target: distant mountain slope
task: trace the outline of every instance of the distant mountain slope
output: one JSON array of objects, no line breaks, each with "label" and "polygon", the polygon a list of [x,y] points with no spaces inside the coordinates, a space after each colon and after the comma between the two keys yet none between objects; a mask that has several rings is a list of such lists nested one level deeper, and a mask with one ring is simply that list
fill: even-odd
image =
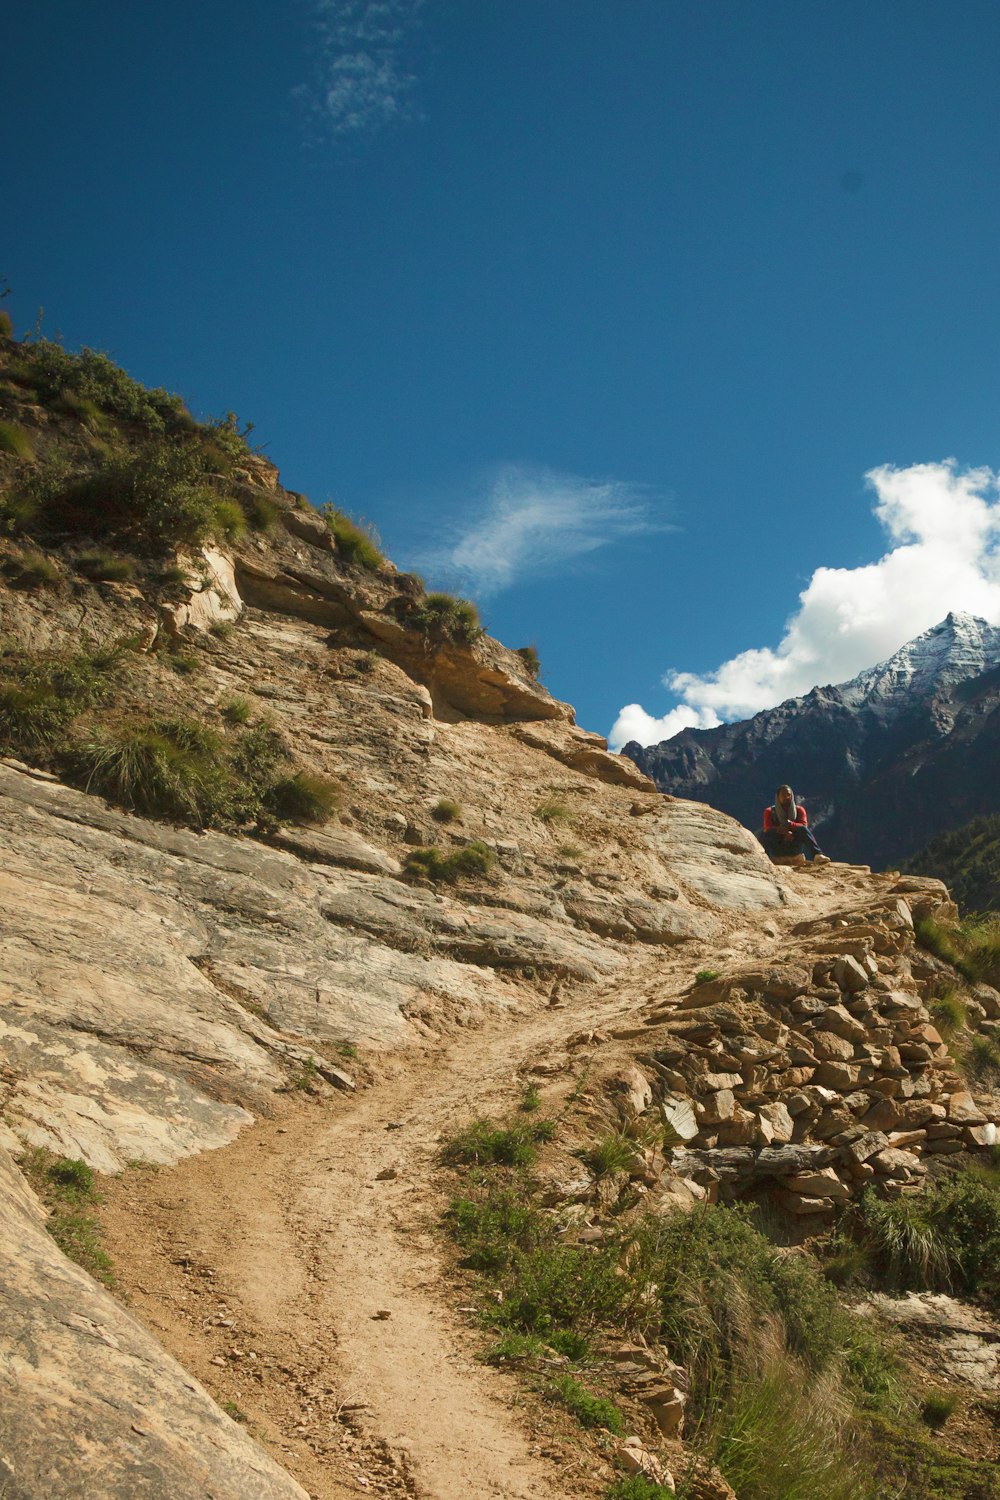
[{"label": "distant mountain slope", "polygon": [[756,830],[778,783],[789,781],[805,803],[822,842],[835,857],[886,866],[902,861],[936,837],[973,818],[1000,812],[1000,782],[995,774],[1000,741],[1000,629],[970,615],[954,613],[887,659],[845,684],[817,688],[748,720],[707,730],[688,729],[656,746],[626,745],[624,752],[665,791],[707,802]]},{"label": "distant mountain slope", "polygon": [[934,839],[907,862],[906,868],[910,873],[932,875],[947,882],[954,897],[964,911],[1000,911],[1000,815],[991,815],[978,818]]}]

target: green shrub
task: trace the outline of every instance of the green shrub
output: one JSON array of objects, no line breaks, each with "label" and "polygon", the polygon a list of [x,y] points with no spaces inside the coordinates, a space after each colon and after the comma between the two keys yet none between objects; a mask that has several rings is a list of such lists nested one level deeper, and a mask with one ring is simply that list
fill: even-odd
[{"label": "green shrub", "polygon": [[246,725],[249,721],[251,714],[251,705],[246,698],[239,696],[234,696],[224,702],[220,707],[220,714],[226,722],[232,725]]},{"label": "green shrub", "polygon": [[428,642],[448,641],[472,644],[484,634],[476,607],[472,602],[443,593],[430,593],[425,595],[408,619],[412,627],[424,636]]},{"label": "green shrub", "polygon": [[32,459],[34,455],[34,448],[29,435],[20,425],[7,421],[0,421],[0,451],[22,459]]},{"label": "green shrub", "polygon": [[40,505],[38,496],[30,488],[0,493],[0,535],[15,535],[32,530],[39,516]]},{"label": "green shrub", "polygon": [[532,1082],[526,1085],[519,1104],[519,1109],[523,1112],[530,1113],[536,1111],[541,1105],[541,1096],[537,1088]]},{"label": "green shrub", "polygon": [[547,824],[570,823],[574,821],[574,815],[572,811],[564,802],[554,797],[548,797],[534,809],[534,816]]},{"label": "green shrub", "polygon": [[258,489],[249,490],[244,487],[240,489],[237,496],[238,502],[243,512],[246,524],[252,531],[268,533],[274,530],[281,515],[281,508],[265,491]]},{"label": "green shrub", "polygon": [[40,339],[18,349],[11,370],[12,378],[35,389],[46,404],[54,405],[73,397],[90,402],[101,411],[158,433],[182,427],[187,414],[179,397],[157,389],[148,390],[103,354],[86,348],[74,355],[52,341]]},{"label": "green shrub", "polygon": [[458,803],[448,798],[441,798],[431,810],[431,815],[437,822],[448,823],[460,819],[462,815],[462,809]]},{"label": "green shrub", "polygon": [[73,417],[86,427],[93,429],[100,425],[101,411],[94,401],[69,389],[64,389],[52,404],[54,408]]},{"label": "green shrub", "polygon": [[1000,1081],[1000,1042],[992,1036],[976,1034],[969,1039],[958,1060],[960,1070],[967,1079],[985,1084],[995,1084]]},{"label": "green shrub", "polygon": [[696,986],[709,982],[719,977],[719,972],[712,969],[701,969],[696,973],[694,982]]},{"label": "green shrub", "polygon": [[195,546],[211,534],[216,526],[219,497],[208,482],[199,445],[189,440],[161,440],[148,442],[138,451],[114,454],[99,470],[59,484],[47,484],[42,500],[41,519],[56,531],[115,541],[141,551],[162,553],[183,545]]},{"label": "green shrub", "polygon": [[872,1486],[864,1455],[851,1452],[856,1445],[834,1389],[815,1391],[794,1362],[779,1357],[762,1375],[739,1383],[717,1426],[713,1456],[720,1470],[742,1500],[882,1500]]},{"label": "green shrub", "polygon": [[58,565],[42,553],[28,552],[7,559],[3,566],[3,572],[14,587],[28,590],[43,587],[51,587],[58,584],[62,576]]},{"label": "green shrub", "polygon": [[641,1475],[633,1475],[616,1480],[605,1492],[606,1500],[673,1500],[675,1492]]},{"label": "green shrub", "polygon": [[451,1140],[445,1150],[445,1159],[451,1162],[477,1165],[500,1164],[511,1166],[528,1166],[536,1157],[536,1144],[540,1122],[515,1121],[511,1126],[499,1126],[489,1119],[478,1119]]},{"label": "green shrub", "polygon": [[94,581],[129,582],[136,577],[136,565],[131,559],[100,551],[89,551],[79,554],[74,560],[74,566],[83,576]]},{"label": "green shrub", "polygon": [[214,502],[213,512],[212,529],[217,538],[233,541],[244,535],[247,529],[247,516],[242,506],[235,500],[222,496]]},{"label": "green shrub", "polygon": [[220,417],[211,419],[201,431],[203,447],[211,462],[224,473],[245,461],[252,451],[247,440],[254,429],[254,424],[249,422],[242,425],[236,413],[229,411]]},{"label": "green shrub", "polygon": [[453,884],[464,878],[488,875],[493,866],[496,857],[490,848],[479,841],[474,841],[444,857],[435,847],[410,850],[404,860],[404,873],[411,878],[422,878],[434,883],[446,883]]},{"label": "green shrub", "polygon": [[864,1247],[876,1268],[896,1287],[979,1293],[996,1302],[1000,1293],[1000,1191],[993,1182],[970,1170],[944,1180],[918,1195],[885,1202],[868,1191],[844,1213],[841,1222],[844,1231]]},{"label": "green shrub", "polygon": [[959,991],[949,988],[929,1005],[932,1018],[942,1037],[947,1039],[966,1024],[967,1015],[965,1002]]},{"label": "green shrub", "polygon": [[624,1419],[621,1412],[610,1401],[593,1395],[573,1376],[567,1374],[556,1377],[547,1384],[546,1393],[550,1399],[558,1402],[585,1427],[606,1429],[615,1434],[621,1434],[624,1430]]},{"label": "green shrub", "polygon": [[537,649],[532,645],[517,648],[515,653],[521,660],[532,678],[537,680],[540,674],[541,663]]},{"label": "green shrub", "polygon": [[346,561],[370,571],[377,571],[385,565],[385,560],[379,548],[377,537],[372,529],[356,522],[333,505],[328,503],[320,507],[320,511],[335,541],[338,553]]},{"label": "green shrub", "polygon": [[944,962],[957,966],[960,955],[960,949],[955,929],[947,926],[930,917],[917,916],[914,921],[915,934],[919,944]]},{"label": "green shrub", "polygon": [[99,1202],[94,1174],[91,1168],[81,1160],[55,1156],[44,1148],[31,1148],[20,1158],[21,1171],[50,1211],[45,1227],[65,1255],[79,1264],[93,1276],[109,1285],[113,1284],[112,1263],[101,1243],[100,1225],[88,1209]]},{"label": "green shrub", "polygon": [[627,1168],[634,1161],[636,1150],[635,1143],[619,1132],[615,1131],[607,1134],[593,1146],[582,1150],[579,1154],[584,1162],[597,1177],[614,1174]]},{"label": "green shrub", "polygon": [[90,738],[74,746],[65,759],[67,771],[76,784],[129,811],[199,827],[226,821],[232,816],[232,782],[222,755],[221,737],[194,721],[134,719],[100,729]]},{"label": "green shrub", "polygon": [[505,1331],[489,1349],[484,1357],[487,1364],[498,1366],[514,1362],[537,1361],[544,1357],[546,1350],[545,1342],[537,1336]]},{"label": "green shrub", "polygon": [[102,657],[86,653],[53,653],[44,655],[9,653],[0,658],[0,743],[5,749],[29,754],[56,749],[67,742],[73,717],[104,700],[110,690],[108,674],[115,661],[114,656]]},{"label": "green shrub", "polygon": [[277,818],[304,825],[317,825],[329,822],[336,814],[341,802],[340,787],[331,779],[302,769],[290,777],[284,778],[275,784],[267,799],[267,807]]},{"label": "green shrub", "polygon": [[958,1404],[958,1397],[954,1392],[936,1391],[928,1394],[922,1402],[920,1412],[921,1420],[928,1426],[935,1430],[943,1427],[954,1413]]}]

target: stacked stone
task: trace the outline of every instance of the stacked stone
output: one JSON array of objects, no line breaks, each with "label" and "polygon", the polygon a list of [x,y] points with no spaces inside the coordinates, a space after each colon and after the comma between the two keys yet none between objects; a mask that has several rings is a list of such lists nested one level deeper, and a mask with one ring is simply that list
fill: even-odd
[{"label": "stacked stone", "polygon": [[[659,1106],[673,1149],[672,1168],[709,1199],[737,1197],[767,1184],[787,1211],[802,1215],[824,1213],[870,1184],[886,1198],[920,1191],[929,1158],[994,1144],[997,1127],[966,1089],[921,997],[934,978],[920,977],[922,955],[914,955],[913,910],[948,911],[948,895],[936,881],[901,881],[880,905],[802,924],[792,932],[797,945],[784,966],[698,985],[681,1005],[649,1017],[660,1030],[655,1046],[640,1059],[658,1080]],[[978,986],[976,1004],[1000,1031],[1000,995]]]}]

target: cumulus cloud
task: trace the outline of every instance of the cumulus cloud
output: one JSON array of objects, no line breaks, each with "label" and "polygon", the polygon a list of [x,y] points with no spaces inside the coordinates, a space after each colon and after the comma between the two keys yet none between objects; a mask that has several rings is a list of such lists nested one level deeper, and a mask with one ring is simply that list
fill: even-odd
[{"label": "cumulus cloud", "polygon": [[953,459],[901,468],[884,465],[865,475],[875,496],[874,511],[887,536],[888,548],[877,561],[854,569],[818,567],[806,587],[777,647],[745,650],[705,676],[671,669],[663,682],[682,702],[661,719],[651,717],[636,704],[623,709],[609,737],[616,749],[632,737],[647,745],[665,737],[658,726],[672,724],[671,734],[685,726],[675,714],[701,714],[700,724],[744,718],[816,686],[845,681],[889,655],[910,639],[942,620],[950,610],[965,611],[1000,624],[1000,474],[985,468],[963,469]]},{"label": "cumulus cloud", "polygon": [[412,117],[416,78],[412,63],[413,44],[424,0],[312,0],[310,8],[318,43],[318,56],[314,82],[296,91],[316,123],[335,136],[345,136],[373,130],[390,123]]},{"label": "cumulus cloud", "polygon": [[649,497],[637,486],[618,481],[602,481],[510,464],[493,475],[477,505],[478,514],[443,548],[418,558],[418,567],[439,576],[443,574],[482,597],[493,595],[529,578],[552,573],[574,561],[631,536],[668,528],[651,518]]}]

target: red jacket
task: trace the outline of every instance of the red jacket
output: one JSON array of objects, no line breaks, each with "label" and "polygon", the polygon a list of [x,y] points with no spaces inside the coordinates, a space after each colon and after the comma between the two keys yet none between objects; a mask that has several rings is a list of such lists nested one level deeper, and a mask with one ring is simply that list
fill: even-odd
[{"label": "red jacket", "polygon": [[[791,828],[808,826],[808,819],[806,810],[801,803],[796,803],[794,815],[789,824]],[[774,812],[773,804],[767,807],[764,812],[764,831],[781,828]]]}]

